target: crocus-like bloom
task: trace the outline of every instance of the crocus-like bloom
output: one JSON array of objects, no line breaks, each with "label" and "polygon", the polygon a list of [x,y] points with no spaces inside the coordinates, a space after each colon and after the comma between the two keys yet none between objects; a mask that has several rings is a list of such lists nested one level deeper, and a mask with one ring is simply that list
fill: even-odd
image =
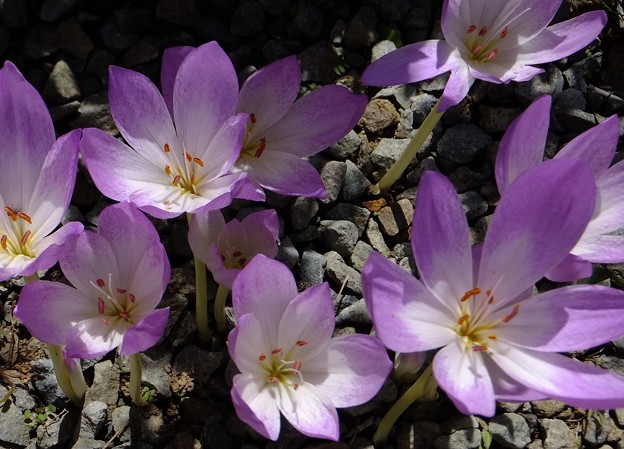
[{"label": "crocus-like bloom", "polygon": [[109,73],[109,97],[111,113],[122,135],[130,146],[126,145],[100,130],[86,128],[80,147],[88,169],[96,185],[106,196],[119,201],[130,201],[144,211],[158,218],[170,218],[185,212],[193,213],[203,209],[219,209],[229,205],[239,182],[245,177],[244,173],[230,173],[242,147],[248,115],[235,113],[238,91],[236,74],[228,57],[216,43],[212,42],[195,49],[181,64],[173,83],[172,106],[175,113],[175,124],[163,98],[151,81],[139,73],[117,67],[111,67]]},{"label": "crocus-like bloom", "polygon": [[48,269],[57,262],[59,248],[68,236],[82,231],[83,227],[79,222],[70,222],[51,234],[59,224],[69,204],[73,190],[77,171],[78,145],[82,131],[76,130],[55,140],[55,133],[50,115],[41,97],[11,62],[6,62],[0,72],[0,133],[4,139],[0,151],[3,155],[3,173],[0,177],[0,207],[4,210],[0,215],[0,280],[5,280],[13,276],[31,276],[39,270]]},{"label": "crocus-like bloom", "polygon": [[581,235],[592,214],[595,200],[595,185],[590,169],[580,160],[564,159],[546,162],[520,175],[507,190],[494,214],[483,246],[471,253],[469,232],[463,209],[451,183],[439,173],[427,172],[422,178],[418,193],[411,236],[414,255],[421,278],[417,279],[379,254],[372,253],[362,272],[364,296],[379,338],[391,349],[402,352],[424,351],[439,348],[432,362],[434,378],[462,413],[492,416],[495,411],[495,400],[522,402],[550,397],[579,407],[603,409],[624,406],[624,377],[556,353],[587,349],[612,340],[624,332],[624,292],[601,286],[576,285],[553,290],[530,297],[532,285],[565,257]]},{"label": "crocus-like bloom", "polygon": [[371,399],[380,389],[390,370],[392,365],[381,342],[374,337],[358,334],[332,338],[335,321],[333,303],[327,283],[312,287],[298,294],[296,283],[289,269],[279,262],[258,254],[240,274],[233,285],[233,303],[238,325],[229,334],[229,353],[241,373],[233,378],[232,398],[239,418],[265,437],[276,441],[280,431],[280,411],[297,430],[306,435],[335,440],[339,439],[339,425],[336,407],[348,407],[361,404]]},{"label": "crocus-like bloom", "polygon": [[607,22],[605,11],[592,11],[572,19],[547,27],[563,0],[445,0],[442,12],[441,25],[445,40],[430,40],[405,46],[384,56],[369,66],[362,75],[362,82],[367,85],[381,86],[412,83],[433,77],[446,72],[451,72],[438,108],[439,113],[458,103],[464,98],[475,79],[498,83],[527,81],[544,70],[531,66],[561,59],[583,48],[595,39]]},{"label": "crocus-like bloom", "polygon": [[[242,86],[238,100],[237,112],[249,114],[249,121],[242,151],[235,166],[236,170],[246,172],[254,185],[285,195],[316,197],[326,197],[324,185],[317,170],[303,158],[313,155],[333,144],[346,135],[356,124],[363,114],[367,104],[367,96],[354,94],[342,86],[330,85],[318,88],[296,101],[301,81],[301,72],[295,56],[291,56],[270,64],[251,75]],[[193,51],[190,47],[179,47],[166,50],[163,59],[163,71],[161,76],[164,92],[171,92],[170,85],[181,59]]]},{"label": "crocus-like bloom", "polygon": [[[587,163],[593,172],[597,188],[597,200],[592,218],[579,241],[564,260],[545,275],[550,279],[556,281],[571,281],[590,276],[592,271],[592,263],[624,263],[624,235],[609,235],[624,226],[624,162],[620,162],[609,168],[610,164],[614,157],[619,137],[620,125],[618,116],[611,116],[600,124],[581,134],[566,145],[556,154],[555,159],[566,158],[577,158]],[[501,196],[518,175],[528,169],[541,163],[549,125],[551,98],[547,96],[538,99],[510,125],[501,142],[496,161],[496,179]]]},{"label": "crocus-like bloom", "polygon": [[106,208],[100,215],[97,233],[87,231],[69,238],[61,250],[59,261],[64,274],[74,287],[57,282],[37,281],[27,284],[22,290],[15,314],[36,338],[48,344],[65,345],[67,357],[80,358],[96,358],[119,346],[121,355],[136,354],[152,346],[162,337],[169,315],[169,308],[154,310],[164,293],[170,277],[170,268],[164,248],[154,227],[144,215],[129,203],[120,203]]},{"label": "crocus-like bloom", "polygon": [[189,242],[194,254],[200,261],[204,262],[213,275],[216,282],[230,290],[237,275],[257,254],[263,254],[268,257],[272,258],[276,256],[278,249],[279,219],[275,210],[266,210],[250,214],[241,221],[234,219],[226,223],[220,211],[213,211],[201,212],[194,216],[189,229]]}]

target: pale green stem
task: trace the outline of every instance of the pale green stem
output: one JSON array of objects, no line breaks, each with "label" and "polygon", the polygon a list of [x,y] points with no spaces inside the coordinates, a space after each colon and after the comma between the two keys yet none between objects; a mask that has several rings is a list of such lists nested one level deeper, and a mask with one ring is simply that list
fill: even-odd
[{"label": "pale green stem", "polygon": [[[205,264],[196,257],[194,257],[196,288],[196,318],[199,340],[202,345],[210,344],[212,339],[212,333],[209,327],[208,316],[208,302],[207,279]],[[190,226],[192,216],[190,213],[186,215]]]},{"label": "pale green stem", "polygon": [[400,416],[404,413],[406,409],[418,399],[430,396],[432,375],[432,368],[430,364],[412,386],[402,395],[386,414],[381,421],[373,438],[374,446],[377,448],[385,447],[388,435],[391,429]]},{"label": "pale green stem", "polygon": [[226,317],[225,308],[226,301],[229,293],[229,290],[223,286],[224,285],[219,284],[215,299],[214,308],[214,314],[218,330],[222,333],[225,333],[227,329]]},{"label": "pale green stem", "polygon": [[[82,406],[87,388],[79,361],[69,361],[74,364],[73,368],[68,367],[64,358],[62,346],[58,345],[47,344],[48,353],[53,364],[54,370],[58,385],[66,396],[77,406]],[[34,273],[33,275],[24,277],[25,283],[39,280],[38,274]]]},{"label": "pale green stem", "polygon": [[142,372],[141,353],[129,355],[130,369],[130,383],[129,387],[131,399],[135,405],[140,406],[142,403],[142,393],[141,388]]},{"label": "pale green stem", "polygon": [[437,112],[440,101],[438,100],[403,152],[400,157],[391,167],[377,184],[370,187],[370,192],[375,195],[386,193],[393,184],[399,179],[427,138],[441,118],[444,113]]}]

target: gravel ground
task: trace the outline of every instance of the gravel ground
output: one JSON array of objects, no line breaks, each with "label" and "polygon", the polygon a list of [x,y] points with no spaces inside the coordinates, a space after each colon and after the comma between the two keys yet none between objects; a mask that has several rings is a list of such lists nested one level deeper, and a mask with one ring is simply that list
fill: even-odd
[{"label": "gravel ground", "polygon": [[[476,82],[467,99],[447,112],[404,176],[384,199],[368,197],[367,190],[390,166],[441,94],[444,76],[410,86],[367,90],[371,102],[358,126],[337,144],[312,158],[327,186],[329,199],[290,198],[269,194],[267,204],[279,212],[282,224],[279,259],[292,268],[302,288],[327,280],[336,292],[347,277],[345,295],[336,300],[337,333],[371,332],[371,324],[362,300],[359,273],[371,250],[379,251],[408,270],[415,271],[408,240],[418,180],[425,170],[438,170],[451,178],[463,201],[474,242],[480,242],[499,198],[493,178],[493,163],[499,141],[510,121],[540,94],[554,95],[547,155],[552,156],[566,142],[611,114],[624,113],[624,8],[616,0],[564,2],[555,20],[559,21],[589,9],[604,8],[609,12],[610,24],[591,48],[544,67],[546,72],[529,82],[502,86]],[[297,54],[303,73],[303,90],[338,81],[359,90],[358,78],[371,59],[392,50],[396,46],[439,36],[440,0],[0,0],[0,57],[12,60],[45,98],[59,134],[77,127],[95,126],[118,136],[108,110],[106,89],[108,65],[114,64],[140,71],[158,83],[162,50],[172,45],[198,45],[215,39],[228,52],[242,80],[258,67],[288,55]],[[168,221],[154,220],[171,259],[174,274],[164,300],[172,312],[165,339],[143,355],[146,405],[132,408],[127,388],[129,373],[128,361],[112,353],[102,359],[84,361],[85,376],[91,385],[83,410],[70,405],[58,389],[42,346],[11,315],[23,281],[11,280],[0,284],[0,361],[0,447],[30,449],[128,447],[150,448],[281,449],[372,449],[372,436],[378,422],[406,385],[389,379],[377,397],[366,405],[341,411],[341,441],[330,443],[303,437],[285,423],[279,441],[270,443],[258,437],[237,419],[228,395],[234,370],[224,348],[206,349],[196,344],[192,256],[186,238],[186,224],[183,218]],[[552,400],[518,404],[501,403],[495,418],[462,417],[442,394],[438,401],[413,405],[390,434],[389,447],[400,449],[529,448],[534,449],[623,448],[624,409],[610,412],[581,410]],[[81,166],[68,218],[96,226],[98,213],[109,203],[96,189]],[[624,339],[574,356],[624,374]],[[624,288],[624,266],[596,267],[592,282]],[[263,206],[237,200],[226,213],[238,217]],[[45,277],[58,280],[62,275],[55,267]],[[41,419],[26,420],[24,414],[39,412]],[[553,287],[544,281],[539,288]]]}]

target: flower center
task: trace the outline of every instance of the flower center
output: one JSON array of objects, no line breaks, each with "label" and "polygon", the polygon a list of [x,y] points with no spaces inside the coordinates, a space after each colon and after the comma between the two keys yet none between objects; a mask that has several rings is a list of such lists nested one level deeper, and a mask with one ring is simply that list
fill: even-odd
[{"label": "flower center", "polygon": [[263,353],[259,355],[258,360],[266,372],[266,385],[280,384],[284,386],[293,388],[296,391],[304,382],[301,370],[302,366],[302,360],[297,357],[298,349],[308,344],[305,340],[299,340],[292,349],[285,354],[283,350],[279,347],[272,350],[269,356]]},{"label": "flower center", "polygon": [[114,325],[120,322],[132,325],[136,324],[135,320],[132,315],[136,307],[136,296],[126,289],[120,288],[113,288],[112,283],[112,276],[109,272],[108,279],[108,283],[101,278],[96,279],[96,281],[91,283],[101,294],[97,299],[98,314],[102,315],[102,320],[105,325]]},{"label": "flower center", "polygon": [[241,269],[245,267],[248,262],[248,258],[239,250],[232,248],[228,250],[221,254],[221,259],[227,269]]},{"label": "flower center", "polygon": [[16,257],[22,255],[28,257],[35,257],[30,248],[30,244],[32,240],[32,233],[28,226],[32,224],[30,216],[26,213],[22,211],[17,211],[6,205],[4,209],[10,219],[11,227],[7,229],[0,230],[0,246],[5,253],[12,257]]},{"label": "flower center", "polygon": [[497,339],[496,328],[501,324],[510,322],[519,312],[520,304],[514,305],[510,313],[498,319],[491,319],[488,312],[495,300],[494,296],[491,290],[486,290],[484,297],[480,288],[475,288],[466,292],[460,299],[460,313],[454,330],[464,343],[466,349],[477,352],[488,351],[489,345],[492,341]]},{"label": "flower center", "polygon": [[170,163],[164,166],[164,170],[171,180],[173,185],[187,192],[195,195],[199,195],[198,185],[201,180],[196,171],[197,167],[204,167],[204,162],[198,157],[193,157],[190,153],[185,151],[180,159],[177,152],[172,152],[169,144],[165,143],[163,150]]},{"label": "flower center", "polygon": [[488,27],[484,25],[473,25],[468,26],[465,43],[468,50],[468,59],[478,62],[489,62],[495,59],[499,51],[497,45],[501,40],[506,38],[509,30],[508,25],[506,25],[500,30],[488,30]]},{"label": "flower center", "polygon": [[253,112],[250,116],[250,120],[247,126],[245,138],[242,150],[239,157],[239,160],[245,157],[254,158],[259,158],[262,154],[266,146],[266,138],[264,137],[260,138],[252,137],[252,131],[254,126],[256,122],[256,118]]}]

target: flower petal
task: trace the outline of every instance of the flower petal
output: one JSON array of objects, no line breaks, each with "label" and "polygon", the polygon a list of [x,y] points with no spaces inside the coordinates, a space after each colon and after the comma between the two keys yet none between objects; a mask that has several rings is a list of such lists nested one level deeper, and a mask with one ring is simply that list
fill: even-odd
[{"label": "flower petal", "polygon": [[190,52],[182,62],[177,73],[174,87],[173,104],[178,135],[184,146],[184,150],[194,154],[203,154],[217,132],[228,118],[234,115],[235,108],[238,96],[238,83],[236,73],[230,59],[215,41],[203,45]]},{"label": "flower petal", "polygon": [[523,402],[546,399],[549,397],[543,393],[533,390],[518,382],[510,377],[495,363],[489,357],[485,357],[484,361],[494,387],[494,391],[497,401],[518,402]]},{"label": "flower petal", "polygon": [[592,273],[592,263],[584,259],[573,254],[569,254],[557,265],[548,271],[545,275],[549,280],[556,282],[571,282],[590,277]]},{"label": "flower petal", "polygon": [[337,412],[330,399],[325,396],[313,385],[304,382],[296,391],[288,387],[277,386],[278,396],[278,406],[283,415],[290,423],[293,427],[303,434],[315,438],[323,438],[335,441],[339,440],[339,422]]},{"label": "flower petal", "polygon": [[448,71],[454,66],[455,62],[452,56],[452,50],[444,40],[429,40],[404,46],[381,57],[368,66],[362,74],[361,81],[364,85],[373,86],[383,86],[407,84],[431,78]]},{"label": "flower petal", "polygon": [[618,235],[584,235],[574,248],[572,252],[585,259],[597,263],[620,263],[624,262],[624,236]]},{"label": "flower petal", "polygon": [[607,23],[607,17],[605,12],[601,10],[596,10],[581,15],[572,19],[547,27],[531,40],[522,44],[517,49],[518,54],[517,61],[529,65],[544,63],[558,60],[571,54],[585,47],[595,39]]},{"label": "flower petal", "polygon": [[161,89],[163,98],[172,117],[173,117],[173,94],[176,76],[182,62],[191,51],[195,50],[195,47],[185,46],[180,46],[164,49],[161,70]]},{"label": "flower petal", "polygon": [[26,326],[31,334],[39,340],[48,344],[59,345],[65,345],[67,336],[76,323],[90,317],[98,316],[97,303],[76,289],[60,283],[47,281],[35,281],[25,285],[20,294],[19,300],[14,312],[15,316]]},{"label": "flower petal", "polygon": [[125,355],[136,354],[144,351],[155,345],[162,338],[168,322],[169,314],[169,307],[161,309],[158,309],[147,315],[132,327],[126,331],[123,337],[123,341],[120,348],[120,355]]},{"label": "flower petal", "polygon": [[451,69],[451,73],[445,87],[439,103],[437,111],[441,113],[445,111],[449,108],[461,102],[466,96],[475,79],[468,66],[462,61],[457,61],[456,65]]},{"label": "flower petal", "polygon": [[469,233],[464,211],[454,188],[448,179],[439,173],[426,172],[421,179],[415,207],[411,238],[413,253],[422,281],[441,303],[453,307],[465,293],[475,287],[472,275],[472,256]]},{"label": "flower petal", "polygon": [[362,286],[367,308],[376,329],[376,334],[388,348],[400,352],[413,352],[434,349],[450,343],[456,337],[453,328],[455,323],[451,310],[437,300],[424,285],[407,272],[378,253],[372,252],[362,271]]},{"label": "flower petal", "polygon": [[245,134],[246,124],[249,118],[247,114],[239,114],[228,118],[223,125],[217,131],[212,140],[206,148],[204,152],[200,152],[199,155],[205,165],[202,168],[201,175],[209,180],[230,173],[231,170],[239,156],[243,143]]},{"label": "flower petal", "polygon": [[256,431],[266,438],[275,441],[278,439],[280,430],[280,414],[275,399],[269,390],[265,388],[265,380],[253,379],[243,375],[236,375],[234,378],[234,383],[231,393],[233,403],[238,417]]},{"label": "flower petal", "polygon": [[91,318],[79,322],[72,328],[67,337],[66,344],[66,349],[67,357],[74,358],[97,358],[120,346],[123,340],[125,327],[122,322],[115,325],[106,324],[101,317]]},{"label": "flower petal", "polygon": [[83,232],[84,226],[78,222],[69,222],[61,227],[56,231],[42,239],[33,246],[33,252],[37,255],[28,266],[24,266],[19,273],[16,272],[12,275],[30,276],[41,270],[47,270],[59,261],[60,254],[60,250],[66,239],[73,235]]},{"label": "flower petal", "polygon": [[435,356],[432,364],[434,376],[440,387],[449,397],[460,412],[469,415],[474,414],[489,417],[494,415],[496,406],[492,382],[482,356],[480,353],[467,350],[458,338],[450,344],[441,349]]},{"label": "flower petal", "polygon": [[264,369],[260,359],[262,355],[267,356],[276,346],[270,342],[266,333],[259,320],[252,314],[247,314],[240,317],[237,321],[237,326],[232,330],[228,336],[228,349],[232,360],[240,371],[246,375],[256,378],[261,378],[266,382],[267,373]]},{"label": "flower petal", "polygon": [[254,238],[248,238],[248,245],[251,253],[256,254],[261,253],[272,258],[277,255],[278,247],[280,225],[278,216],[275,210],[265,210],[253,213],[244,218],[241,223],[248,235],[252,235]]},{"label": "flower petal", "polygon": [[594,212],[594,216],[590,222],[583,236],[592,236],[598,234],[603,234],[615,231],[621,228],[624,224],[624,203],[621,198],[624,198],[624,162],[621,161],[610,168],[601,176],[596,181],[598,194],[596,208]]},{"label": "flower petal", "polygon": [[189,227],[188,238],[190,246],[195,256],[202,262],[207,263],[207,259],[206,255],[210,247],[215,244],[225,225],[225,221],[220,210],[208,210],[193,214],[192,220]]},{"label": "flower petal", "polygon": [[244,83],[240,91],[236,110],[254,116],[251,138],[262,135],[267,128],[282,119],[297,97],[299,91],[301,79],[301,73],[296,56],[290,56],[267,65],[251,75]]},{"label": "flower petal", "polygon": [[498,307],[502,307],[514,299],[565,258],[582,234],[592,214],[596,195],[593,174],[583,162],[575,159],[563,159],[546,161],[520,175],[507,189],[491,221],[482,252],[478,286],[483,290],[492,290]]},{"label": "flower petal", "polygon": [[542,162],[550,118],[550,110],[552,101],[550,96],[542,96],[534,101],[531,105],[512,122],[506,131],[500,143],[495,163],[495,174],[498,190],[502,194],[518,175]]},{"label": "flower petal", "polygon": [[334,406],[339,408],[359,405],[366,402],[376,395],[382,386],[392,368],[392,364],[381,341],[367,335],[356,334],[334,338],[330,341],[326,352],[306,361],[303,377],[306,382],[314,385],[324,396],[329,398]]}]

